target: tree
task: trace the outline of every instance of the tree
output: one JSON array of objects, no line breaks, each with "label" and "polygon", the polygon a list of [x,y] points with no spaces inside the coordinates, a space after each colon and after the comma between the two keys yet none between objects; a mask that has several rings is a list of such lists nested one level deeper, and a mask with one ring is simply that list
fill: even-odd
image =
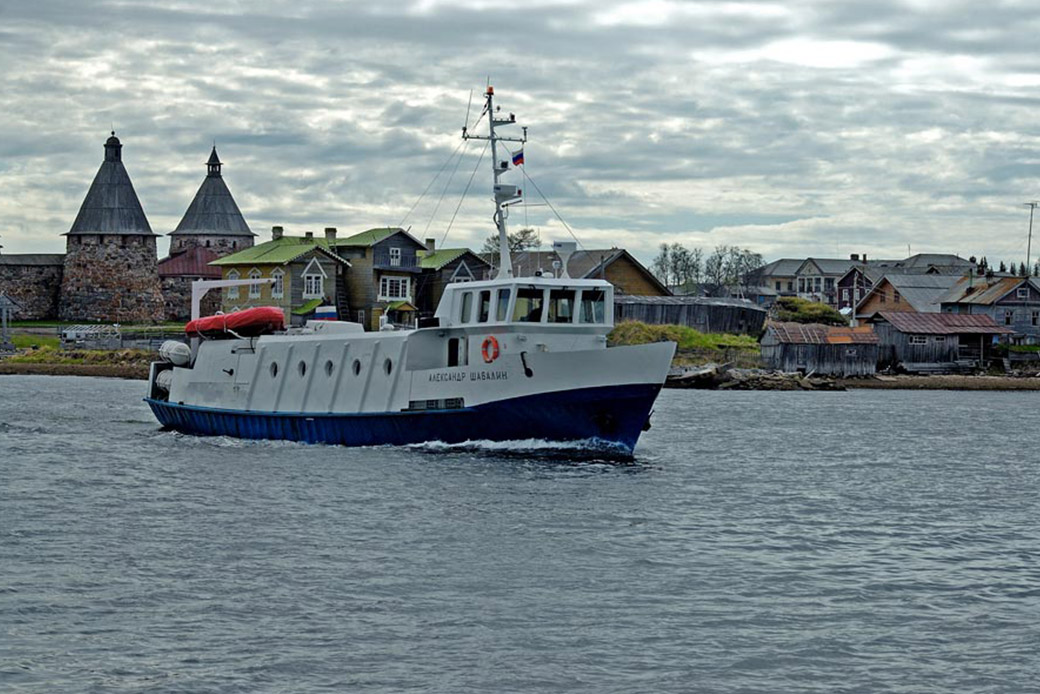
[{"label": "tree", "polygon": [[[507,234],[508,245],[511,253],[521,252],[541,246],[541,241],[538,231],[532,228],[522,228],[514,232]],[[484,245],[481,249],[481,253],[496,255],[499,251],[499,243],[498,234],[493,234],[485,239]]]},{"label": "tree", "polygon": [[1006,264],[1003,260],[999,262],[998,272],[1002,273],[1006,273],[1007,272],[1007,268]]},{"label": "tree", "polygon": [[671,269],[671,247],[666,243],[660,245],[660,251],[652,263],[651,268],[652,272],[661,282],[667,286],[671,284],[671,279],[670,275]]},{"label": "tree", "polygon": [[1027,277],[1028,273],[1024,262],[1020,262],[1019,266],[1019,270],[1018,274],[1022,277]]}]

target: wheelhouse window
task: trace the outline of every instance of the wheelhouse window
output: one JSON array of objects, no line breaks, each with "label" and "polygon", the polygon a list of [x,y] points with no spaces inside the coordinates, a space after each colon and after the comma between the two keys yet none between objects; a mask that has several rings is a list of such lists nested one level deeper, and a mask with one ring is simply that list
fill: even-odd
[{"label": "wheelhouse window", "polygon": [[594,290],[586,289],[581,292],[581,302],[580,323],[605,323],[605,294],[603,290]]},{"label": "wheelhouse window", "polygon": [[[227,299],[239,299],[239,287],[233,286],[228,288],[227,295]],[[226,279],[231,280],[240,280],[240,275],[237,270],[232,270],[227,274]]]},{"label": "wheelhouse window", "polygon": [[460,309],[459,322],[464,324],[470,322],[473,297],[473,292],[466,292],[462,293],[461,307]]},{"label": "wheelhouse window", "polygon": [[319,274],[308,274],[304,276],[304,289],[303,298],[321,298],[323,295],[323,277]]},{"label": "wheelhouse window", "polygon": [[496,320],[502,322],[508,320],[508,309],[511,296],[511,290],[507,288],[502,288],[497,291],[497,301]]},{"label": "wheelhouse window", "polygon": [[541,322],[543,310],[544,294],[543,290],[534,288],[519,288],[517,294],[513,315],[513,321],[522,322]]},{"label": "wheelhouse window", "polygon": [[574,318],[575,291],[571,290],[551,290],[550,294],[548,310],[548,322],[553,323],[572,323]]},{"label": "wheelhouse window", "polygon": [[479,314],[478,321],[482,323],[488,322],[490,318],[491,304],[491,290],[483,290],[479,292]]},{"label": "wheelhouse window", "polygon": [[384,300],[405,300],[409,298],[410,294],[410,279],[406,277],[391,277],[385,276],[380,279],[380,284],[379,299]]},{"label": "wheelhouse window", "polygon": [[[261,285],[258,283],[249,285],[249,299],[258,299],[261,295]],[[263,274],[257,269],[255,268],[250,271],[249,276],[249,280],[257,280],[261,278]]]},{"label": "wheelhouse window", "polygon": [[272,298],[283,298],[284,294],[284,271],[277,269],[272,272],[272,276],[274,280],[271,290]]}]

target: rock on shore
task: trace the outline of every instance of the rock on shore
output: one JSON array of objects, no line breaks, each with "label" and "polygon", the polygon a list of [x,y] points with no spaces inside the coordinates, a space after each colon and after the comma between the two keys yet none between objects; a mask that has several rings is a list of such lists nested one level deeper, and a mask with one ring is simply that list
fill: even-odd
[{"label": "rock on shore", "polygon": [[845,390],[845,386],[839,383],[835,379],[807,376],[802,374],[760,369],[743,369],[731,368],[727,365],[710,364],[697,367],[675,367],[670,371],[664,387],[676,388],[735,390]]}]

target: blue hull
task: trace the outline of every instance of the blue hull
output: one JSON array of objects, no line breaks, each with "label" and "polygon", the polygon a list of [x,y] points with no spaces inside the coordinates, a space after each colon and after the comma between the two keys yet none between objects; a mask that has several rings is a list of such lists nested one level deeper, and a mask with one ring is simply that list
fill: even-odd
[{"label": "blue hull", "polygon": [[564,442],[568,441],[597,440],[632,451],[648,419],[651,407],[661,388],[659,384],[643,384],[592,388],[520,397],[462,409],[354,414],[291,413],[232,410],[181,405],[150,398],[145,399],[162,426],[185,433],[199,435],[220,435],[251,439],[274,439],[353,446],[413,444],[432,441],[455,443],[477,440],[505,441],[535,439]]}]

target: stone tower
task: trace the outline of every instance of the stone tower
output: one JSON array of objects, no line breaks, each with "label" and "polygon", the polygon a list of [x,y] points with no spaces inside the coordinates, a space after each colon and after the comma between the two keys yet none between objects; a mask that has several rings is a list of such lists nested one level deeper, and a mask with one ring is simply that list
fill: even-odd
[{"label": "stone tower", "polygon": [[163,315],[163,301],[157,269],[156,235],[152,231],[121,159],[121,144],[114,132],[104,145],[105,157],[88,191],[70,231],[66,233],[67,246],[59,305],[59,317],[63,320],[138,323],[160,320]]},{"label": "stone tower", "polygon": [[253,246],[255,234],[250,230],[221,174],[221,164],[214,145],[207,164],[207,175],[176,229],[170,233],[170,256],[194,247],[207,248],[221,257]]}]

